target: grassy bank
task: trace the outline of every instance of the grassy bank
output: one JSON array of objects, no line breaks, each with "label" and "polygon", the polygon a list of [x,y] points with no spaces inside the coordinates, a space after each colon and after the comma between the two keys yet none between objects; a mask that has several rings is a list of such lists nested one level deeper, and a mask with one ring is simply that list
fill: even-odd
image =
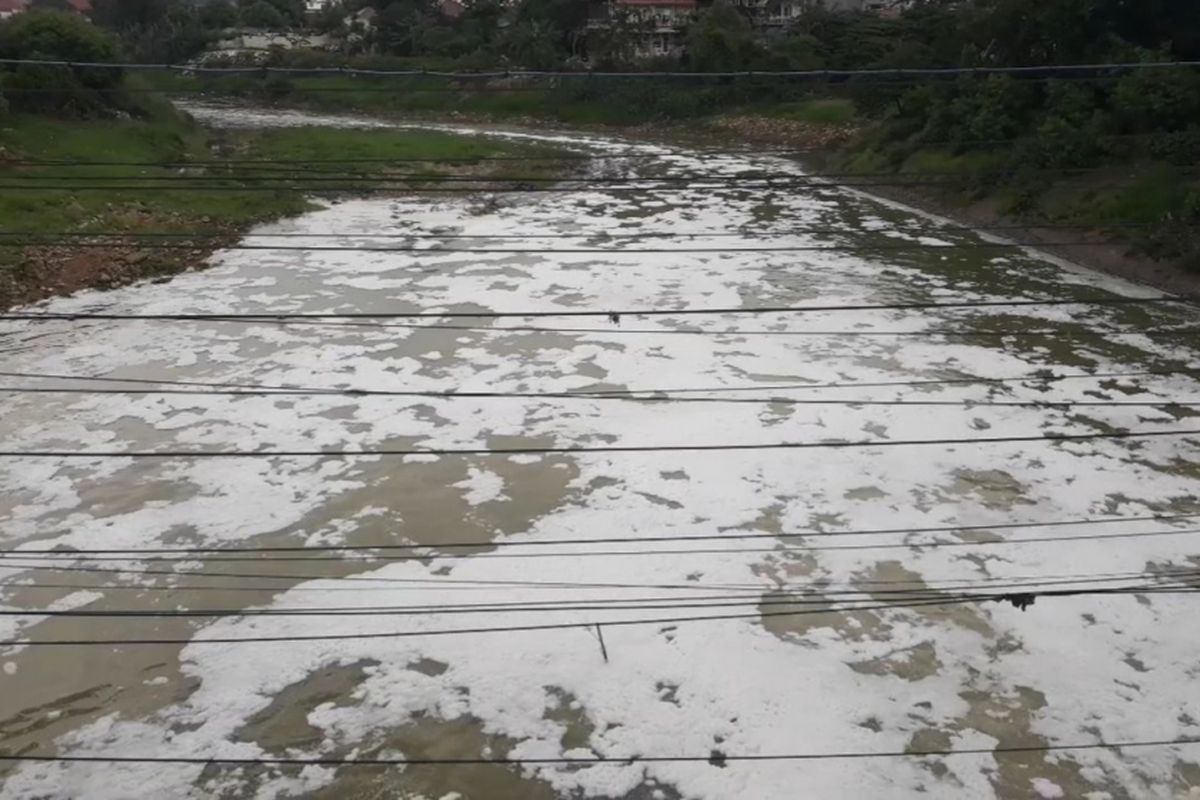
[{"label": "grassy bank", "polygon": [[815,124],[845,124],[854,120],[853,104],[841,98],[830,98],[799,84],[790,86],[763,78],[743,77],[698,81],[682,77],[668,84],[634,78],[578,76],[558,79],[451,80],[434,77],[374,77],[278,75],[264,79],[256,75],[191,77],[175,73],[149,73],[145,79],[162,92],[180,96],[203,95],[238,98],[253,102],[321,110],[444,118],[457,116],[496,121],[547,120],[574,126],[630,126],[650,123],[693,122],[720,115],[749,114],[801,120]]},{"label": "grassy bank", "polygon": [[[79,120],[28,114],[9,115],[0,120],[0,202],[2,231],[28,235],[0,237],[0,307],[92,287],[111,286],[173,273],[199,265],[214,248],[256,223],[304,212],[315,196],[379,189],[379,180],[394,175],[430,176],[452,172],[484,175],[494,166],[470,159],[500,155],[548,155],[546,149],[436,132],[315,128],[225,132],[207,129],[164,105],[140,118]],[[100,234],[141,232],[183,233],[172,249],[157,249]],[[429,159],[415,164],[249,164],[245,162]],[[399,186],[422,186],[421,180],[396,177]],[[65,241],[61,233],[77,235]]]},{"label": "grassy bank", "polygon": [[1200,192],[1200,174],[1167,158],[1156,158],[1151,152],[1126,150],[1082,168],[1044,168],[1032,163],[1024,167],[1014,166],[1014,155],[1022,142],[1000,143],[987,147],[930,147],[895,141],[870,133],[819,156],[814,162],[824,170],[871,176],[871,183],[897,184],[873,186],[870,191],[925,206],[973,224],[1003,223],[1029,226],[1022,238],[1038,241],[1104,241],[1110,245],[1109,252],[1058,250],[1064,257],[1080,256],[1091,264],[1102,254],[1100,268],[1176,291],[1194,294],[1200,287],[1200,247],[1192,221],[1194,199]]}]

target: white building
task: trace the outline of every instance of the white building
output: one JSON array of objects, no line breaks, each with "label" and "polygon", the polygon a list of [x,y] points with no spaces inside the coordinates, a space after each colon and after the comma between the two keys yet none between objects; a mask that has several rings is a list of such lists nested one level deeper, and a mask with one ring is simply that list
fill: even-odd
[{"label": "white building", "polygon": [[619,27],[628,30],[633,38],[634,54],[639,58],[647,58],[679,55],[682,51],[687,30],[697,14],[698,0],[610,0],[602,8],[603,13],[591,21],[590,25],[593,29]]}]

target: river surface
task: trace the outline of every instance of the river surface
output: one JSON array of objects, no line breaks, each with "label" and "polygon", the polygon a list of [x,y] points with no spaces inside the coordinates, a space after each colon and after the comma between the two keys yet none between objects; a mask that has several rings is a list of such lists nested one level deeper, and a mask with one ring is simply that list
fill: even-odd
[{"label": "river surface", "polygon": [[[1144,585],[1140,573],[1200,569],[1200,549],[1186,521],[1145,518],[1200,513],[1200,436],[799,449],[354,457],[0,459],[0,533],[5,551],[58,549],[59,554],[5,555],[0,592],[0,621],[0,648],[0,752],[11,754],[179,757],[195,763],[10,762],[0,767],[3,798],[342,797],[519,800],[546,798],[1178,798],[1200,786],[1200,746],[1044,751],[1037,746],[1200,737],[1195,598],[1165,593],[1041,597],[1025,611],[1005,602],[897,606],[894,591],[1040,585],[1050,588]],[[606,389],[697,390],[686,397],[758,399],[740,403],[634,401],[608,397],[461,398],[345,395],[0,394],[3,450],[324,450],[684,445],[961,439],[1200,429],[1194,410],[1165,401],[1200,401],[1200,382],[1171,372],[1199,366],[1190,338],[1144,333],[1200,322],[1187,306],[1143,305],[851,311],[798,314],[451,320],[434,327],[223,321],[0,322],[2,370],[47,375],[411,391],[559,393]],[[1152,296],[1156,293],[1018,248],[980,248],[981,236],[838,187],[770,189],[716,183],[651,190],[598,184],[566,192],[403,196],[345,200],[255,230],[253,244],[531,248],[529,253],[222,250],[208,268],[156,283],[47,301],[38,310],[143,313],[588,310]],[[592,135],[482,131],[610,157],[593,168],[605,176],[802,175],[799,165],[773,156],[711,154]],[[358,546],[419,544],[414,551],[174,556],[71,554],[72,549]],[[386,124],[370,120],[196,108],[214,125]],[[254,765],[228,759],[548,759],[522,764]],[[983,750],[949,757],[741,761],[736,756],[945,750]],[[851,597],[860,607],[840,612],[786,614],[795,592],[822,603]],[[5,386],[145,388],[144,384],[4,377]],[[49,616],[47,610],[163,612],[151,617]],[[943,405],[795,404],[796,400],[949,401]],[[385,611],[324,616],[237,613],[330,608]],[[42,645],[38,642],[152,638],[161,644]],[[653,542],[554,545],[555,540],[656,538]],[[1140,402],[1122,406],[1023,405],[1074,400]],[[1126,517],[1121,524],[1002,526]],[[434,630],[523,627],[534,629],[431,635]],[[689,756],[693,761],[622,762],[634,756]],[[676,537],[746,534],[746,538],[677,542]],[[661,231],[697,238],[613,239]],[[906,533],[902,529],[959,526],[968,530]],[[301,641],[213,642],[283,636]],[[602,765],[553,760],[609,757]]]}]

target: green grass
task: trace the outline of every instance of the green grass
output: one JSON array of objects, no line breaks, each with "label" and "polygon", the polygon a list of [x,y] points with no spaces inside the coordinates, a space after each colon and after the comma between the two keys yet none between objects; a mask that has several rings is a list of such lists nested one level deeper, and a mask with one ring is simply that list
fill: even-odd
[{"label": "green grass", "polygon": [[857,120],[857,112],[853,103],[850,99],[836,98],[816,98],[806,100],[773,104],[761,107],[761,113],[767,116],[818,125],[849,125]]},{"label": "green grass", "polygon": [[994,159],[989,153],[979,152],[953,153],[945,150],[922,150],[914,153],[903,161],[898,171],[904,173],[937,174],[976,174],[994,164]]},{"label": "green grass", "polygon": [[0,129],[0,144],[9,158],[75,162],[58,166],[0,166],[0,185],[47,186],[43,189],[13,188],[0,193],[0,224],[6,230],[43,232],[151,228],[183,231],[205,218],[216,225],[256,220],[304,209],[303,199],[267,193],[190,192],[185,190],[108,190],[100,187],[129,184],[133,179],[175,177],[177,170],[153,166],[117,166],[91,165],[87,162],[117,161],[146,163],[188,161],[208,157],[206,132],[179,117],[148,120],[62,120],[30,115],[6,117]]},{"label": "green grass", "polygon": [[1142,161],[1130,164],[1116,166],[1089,174],[1057,181],[1038,196],[1038,211],[1049,219],[1095,226],[1099,228],[1119,222],[1156,223],[1185,207],[1189,194],[1200,188],[1195,176],[1166,164]]},{"label": "green grass", "polygon": [[[23,231],[96,230],[134,225],[133,218],[143,217],[141,227],[185,228],[201,220],[216,226],[251,222],[304,210],[306,203],[300,190],[241,191],[245,169],[214,165],[189,167],[187,174],[213,177],[217,191],[178,189],[89,190],[85,187],[130,184],[134,179],[159,178],[164,182],[179,175],[178,168],[91,165],[87,162],[219,162],[225,157],[269,160],[392,159],[430,159],[396,168],[409,172],[439,173],[438,160],[469,159],[503,154],[535,156],[551,152],[548,148],[508,144],[484,138],[424,131],[300,128],[238,132],[220,137],[180,117],[151,120],[59,120],[30,115],[7,116],[0,127],[0,146],[8,160],[27,159],[77,162],[62,166],[0,166],[0,184],[71,187],[62,189],[11,189],[0,193],[0,228]],[[355,175],[379,174],[380,165],[330,165],[325,168],[345,175],[352,186]],[[292,173],[272,174],[273,183],[286,182]]]},{"label": "green grass", "polygon": [[239,151],[252,158],[290,160],[355,159],[413,159],[450,160],[471,159],[511,153],[514,149],[493,139],[424,131],[316,128],[271,129],[245,133],[237,144]]},{"label": "green grass", "polygon": [[754,83],[648,84],[643,81],[581,76],[566,78],[554,85],[496,81],[485,85],[428,77],[353,77],[332,75],[288,77],[228,76],[194,78],[178,75],[157,74],[145,77],[160,91],[188,96],[204,93],[313,109],[432,116],[462,115],[491,120],[552,120],[573,125],[630,125],[671,120],[691,120],[724,113],[751,113],[823,125],[839,125],[855,121],[857,115],[853,102],[847,99],[802,97],[790,100],[753,100],[765,97],[765,87]]},{"label": "green grass", "polygon": [[[365,186],[365,178],[402,172],[426,175],[459,172],[484,175],[489,171],[547,174],[555,166],[508,162],[451,164],[446,161],[499,155],[542,156],[557,153],[549,148],[441,132],[370,129],[300,128],[226,132],[210,131],[168,108],[159,108],[147,119],[78,120],[19,114],[0,117],[0,188],[0,215],[0,231],[38,234],[148,231],[234,235],[255,223],[301,213],[311,207],[310,197],[324,188],[344,194]],[[0,306],[29,295],[23,289],[36,284],[46,269],[47,258],[22,247],[0,246]],[[327,183],[296,184],[313,174],[277,165],[270,167],[229,163],[232,158],[257,160],[422,159],[394,164],[329,164],[318,167],[334,177]],[[194,254],[160,250],[147,252],[143,269],[124,275],[125,280],[179,271]],[[204,189],[173,183],[181,174],[205,178]],[[27,160],[70,162],[58,165],[13,163]],[[137,186],[135,180],[158,179],[152,186]],[[137,165],[106,165],[95,162],[129,162]],[[163,161],[185,166],[162,166]]]}]

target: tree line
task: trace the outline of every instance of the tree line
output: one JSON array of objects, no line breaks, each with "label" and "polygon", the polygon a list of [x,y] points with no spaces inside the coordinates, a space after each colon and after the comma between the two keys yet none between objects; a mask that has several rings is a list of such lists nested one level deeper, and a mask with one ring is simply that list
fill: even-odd
[{"label": "tree line", "polygon": [[[1068,80],[970,77],[911,84],[848,82],[823,86],[775,80],[738,80],[671,83],[576,80],[554,87],[554,102],[616,106],[647,119],[678,119],[753,104],[760,108],[817,95],[850,98],[871,126],[857,145],[858,165],[878,170],[901,169],[929,150],[947,154],[955,169],[970,169],[978,187],[1011,186],[1033,206],[1047,185],[1046,172],[1150,161],[1167,166],[1132,213],[1163,222],[1165,234],[1152,243],[1158,254],[1200,261],[1200,195],[1193,172],[1200,161],[1200,70],[1183,67]],[[1190,0],[922,0],[895,16],[811,9],[771,36],[762,35],[744,9],[730,0],[714,0],[688,24],[681,55],[632,66],[700,71],[1018,66],[1200,60],[1200,2]],[[212,0],[194,5],[167,0],[95,0],[94,25],[66,13],[42,10],[20,14],[0,23],[0,57],[99,61],[134,60],[178,62],[192,57],[228,27],[260,18],[339,31],[356,12],[372,9],[370,33],[357,39],[360,56],[295,51],[272,54],[280,64],[339,63],[354,58],[467,69],[502,66],[540,68],[627,67],[634,27],[589,25],[589,5],[578,0],[475,0],[455,19],[442,14],[435,0],[349,0],[306,18],[302,0]],[[0,71],[0,107],[87,115],[135,108],[118,73],[102,70],[10,66]],[[530,95],[529,102],[547,104],[545,96]]]}]

